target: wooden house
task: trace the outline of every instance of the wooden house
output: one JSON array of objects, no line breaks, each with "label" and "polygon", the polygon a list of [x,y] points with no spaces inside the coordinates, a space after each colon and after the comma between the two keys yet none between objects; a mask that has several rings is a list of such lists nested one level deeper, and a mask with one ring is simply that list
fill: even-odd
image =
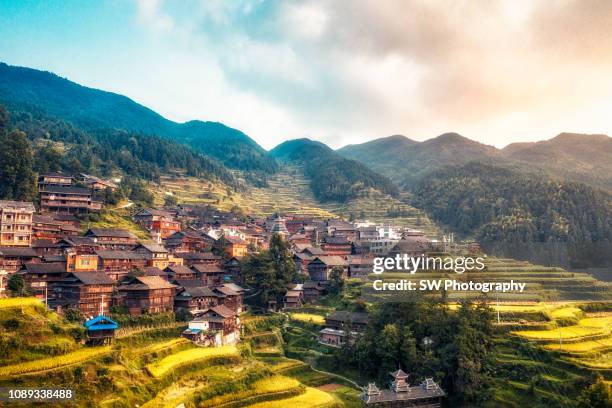
[{"label": "wooden house", "polygon": [[314,302],[318,300],[322,294],[324,290],[324,286],[319,282],[311,281],[307,281],[303,283],[303,296],[305,302]]},{"label": "wooden house", "polygon": [[143,209],[135,214],[133,217],[134,221],[149,231],[154,238],[158,238],[165,239],[180,231],[181,227],[180,222],[175,220],[172,213],[168,211],[153,209]]},{"label": "wooden house", "polygon": [[223,284],[225,280],[225,276],[227,273],[227,271],[216,265],[200,264],[196,264],[191,267],[197,274],[199,278],[205,285],[210,286],[218,286]]},{"label": "wooden house", "polygon": [[137,237],[132,233],[124,229],[112,228],[89,228],[84,235],[84,236],[92,239],[105,250],[133,250],[137,245]]},{"label": "wooden house", "polygon": [[55,283],[60,281],[67,275],[66,264],[61,262],[54,263],[26,263],[18,273],[22,274],[26,283],[36,297],[41,298],[47,298],[51,297],[53,293],[51,287]]},{"label": "wooden house", "polygon": [[245,256],[248,252],[248,243],[239,237],[235,236],[226,236],[228,237],[223,237],[222,241],[224,241],[224,249],[229,257],[234,257],[239,259]]},{"label": "wooden house", "polygon": [[33,214],[35,210],[33,203],[29,202],[16,201],[0,200],[0,246],[19,246],[26,247],[30,246],[32,238],[32,234]]},{"label": "wooden house", "polygon": [[330,256],[335,256],[346,257],[351,254],[352,250],[352,245],[350,241],[344,236],[327,236],[321,246],[321,247],[326,254]]},{"label": "wooden house", "polygon": [[194,252],[204,252],[211,249],[213,243],[211,239],[197,231],[192,229],[187,229],[185,230],[176,232],[166,238],[165,243],[166,248],[175,253]]},{"label": "wooden house", "polygon": [[99,270],[101,270],[108,274],[111,278],[117,281],[119,280],[133,270],[143,269],[146,265],[146,260],[143,255],[132,251],[108,250],[98,250],[94,252],[99,257]]},{"label": "wooden house", "polygon": [[176,286],[157,276],[142,276],[129,278],[118,289],[120,294],[124,294],[124,299],[125,305],[131,315],[150,314],[169,312],[173,312],[174,298],[174,294]]},{"label": "wooden house", "polygon": [[446,395],[440,386],[431,378],[426,378],[420,385],[412,386],[407,382],[409,375],[399,368],[398,370],[389,373],[392,379],[389,389],[380,390],[375,383],[370,383],[364,389],[360,397],[366,407],[380,408],[393,407],[437,408],[441,407],[442,400]]},{"label": "wooden house", "polygon": [[171,265],[164,269],[167,275],[169,280],[192,280],[199,279],[199,275],[196,271],[189,267],[184,265]]},{"label": "wooden house", "polygon": [[41,212],[51,212],[67,214],[81,214],[100,211],[103,207],[103,202],[94,197],[91,189],[71,186],[46,186],[43,190],[39,190],[40,208]]},{"label": "wooden house", "polygon": [[69,308],[73,308],[81,311],[84,316],[94,317],[98,314],[104,314],[109,312],[113,291],[114,281],[102,272],[69,272],[66,276],[52,284],[53,300],[49,305],[61,311]]},{"label": "wooden house", "polygon": [[308,272],[311,280],[318,282],[327,282],[330,278],[331,273],[334,268],[340,268],[342,271],[342,275],[346,277],[348,272],[348,263],[342,258],[338,256],[321,256],[316,258],[308,263]]},{"label": "wooden house", "polygon": [[189,252],[187,253],[176,253],[175,255],[183,259],[183,265],[192,266],[198,264],[216,265],[219,266],[222,264],[222,257],[216,255],[211,252]]},{"label": "wooden house", "polygon": [[301,307],[303,304],[304,295],[303,297],[303,290],[288,290],[284,296],[284,308],[292,308]]},{"label": "wooden house", "polygon": [[164,269],[172,265],[183,265],[183,259],[179,257],[174,257],[163,245],[147,243],[148,244],[141,244],[135,248],[135,252],[143,255],[147,261],[147,266],[161,268],[159,269]]},{"label": "wooden house", "polygon": [[181,287],[180,292],[175,296],[174,305],[176,310],[181,309],[187,310],[193,312],[203,311],[216,306],[222,303],[223,297],[219,293],[214,291],[210,288],[205,286],[187,286]]},{"label": "wooden house", "polygon": [[236,344],[240,339],[240,320],[237,313],[223,305],[219,305],[211,308],[198,314],[196,318],[189,323],[189,329],[197,328],[200,330],[205,330],[209,332],[215,332],[220,334],[220,340],[216,340],[213,345],[218,346]]},{"label": "wooden house", "polygon": [[99,315],[96,317],[88,320],[83,324],[87,331],[88,342],[93,345],[99,345],[109,343],[114,336],[115,330],[119,328],[119,324],[108,317],[103,315]]}]

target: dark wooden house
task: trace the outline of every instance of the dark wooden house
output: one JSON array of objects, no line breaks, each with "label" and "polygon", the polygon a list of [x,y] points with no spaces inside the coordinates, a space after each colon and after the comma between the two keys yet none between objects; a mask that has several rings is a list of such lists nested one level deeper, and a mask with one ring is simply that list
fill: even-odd
[{"label": "dark wooden house", "polygon": [[173,312],[174,296],[176,286],[157,276],[141,276],[139,277],[133,277],[124,282],[119,288],[119,293],[124,295],[124,301],[127,308],[132,315],[164,313],[165,312]]},{"label": "dark wooden house", "polygon": [[85,317],[91,317],[109,312],[113,291],[114,281],[102,272],[70,272],[62,279],[52,284],[53,292],[53,300],[49,305],[60,310],[71,308],[79,310]]}]

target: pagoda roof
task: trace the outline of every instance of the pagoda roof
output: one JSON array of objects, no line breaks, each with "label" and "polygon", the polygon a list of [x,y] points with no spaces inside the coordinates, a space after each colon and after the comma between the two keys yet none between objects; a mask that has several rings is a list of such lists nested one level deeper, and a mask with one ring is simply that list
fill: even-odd
[{"label": "pagoda roof", "polygon": [[404,379],[408,378],[409,375],[399,368],[398,370],[389,373],[393,378],[398,379]]}]

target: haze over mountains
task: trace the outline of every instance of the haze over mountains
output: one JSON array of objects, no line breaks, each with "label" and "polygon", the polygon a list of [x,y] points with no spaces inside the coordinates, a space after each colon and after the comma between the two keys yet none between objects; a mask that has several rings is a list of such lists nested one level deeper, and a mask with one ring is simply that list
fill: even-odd
[{"label": "haze over mountains", "polygon": [[592,135],[563,133],[549,140],[537,142],[511,144],[501,149],[479,143],[455,133],[447,133],[423,142],[418,142],[401,135],[378,139],[361,144],[345,146],[337,151],[342,156],[362,162],[376,171],[386,175],[402,186],[408,188],[429,172],[446,166],[466,164],[473,161],[485,162],[506,167],[514,167],[521,171],[532,172],[540,170],[550,176],[585,182],[597,187],[612,190],[612,138],[605,135]]},{"label": "haze over mountains", "polygon": [[[611,263],[612,223],[612,138],[604,135],[584,135],[564,133],[543,142],[513,144],[501,149],[479,143],[455,133],[449,133],[421,142],[397,135],[333,150],[321,142],[305,139],[288,140],[268,152],[243,132],[215,122],[191,121],[184,123],[173,122],[124,96],[82,86],[47,72],[0,64],[0,104],[7,107],[11,120],[10,125],[26,133],[41,164],[54,157],[52,167],[72,173],[86,172],[107,177],[118,172],[137,179],[157,180],[165,172],[179,170],[204,179],[215,179],[231,188],[240,189],[239,177],[252,184],[266,183],[266,177],[287,165],[302,168],[315,197],[322,202],[345,202],[369,195],[372,190],[400,198],[398,187],[411,192],[411,204],[425,211],[439,223],[462,234],[502,243],[522,241],[571,243],[575,261],[598,260],[597,264]],[[47,171],[52,168],[38,165],[36,171]]]}]

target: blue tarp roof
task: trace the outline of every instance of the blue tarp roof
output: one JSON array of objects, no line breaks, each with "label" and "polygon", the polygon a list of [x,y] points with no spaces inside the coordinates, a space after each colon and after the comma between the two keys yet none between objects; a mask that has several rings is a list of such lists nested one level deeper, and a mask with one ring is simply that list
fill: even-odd
[{"label": "blue tarp roof", "polygon": [[100,330],[117,329],[120,325],[108,317],[103,315],[100,315],[96,317],[85,322],[84,325],[88,330]]}]

